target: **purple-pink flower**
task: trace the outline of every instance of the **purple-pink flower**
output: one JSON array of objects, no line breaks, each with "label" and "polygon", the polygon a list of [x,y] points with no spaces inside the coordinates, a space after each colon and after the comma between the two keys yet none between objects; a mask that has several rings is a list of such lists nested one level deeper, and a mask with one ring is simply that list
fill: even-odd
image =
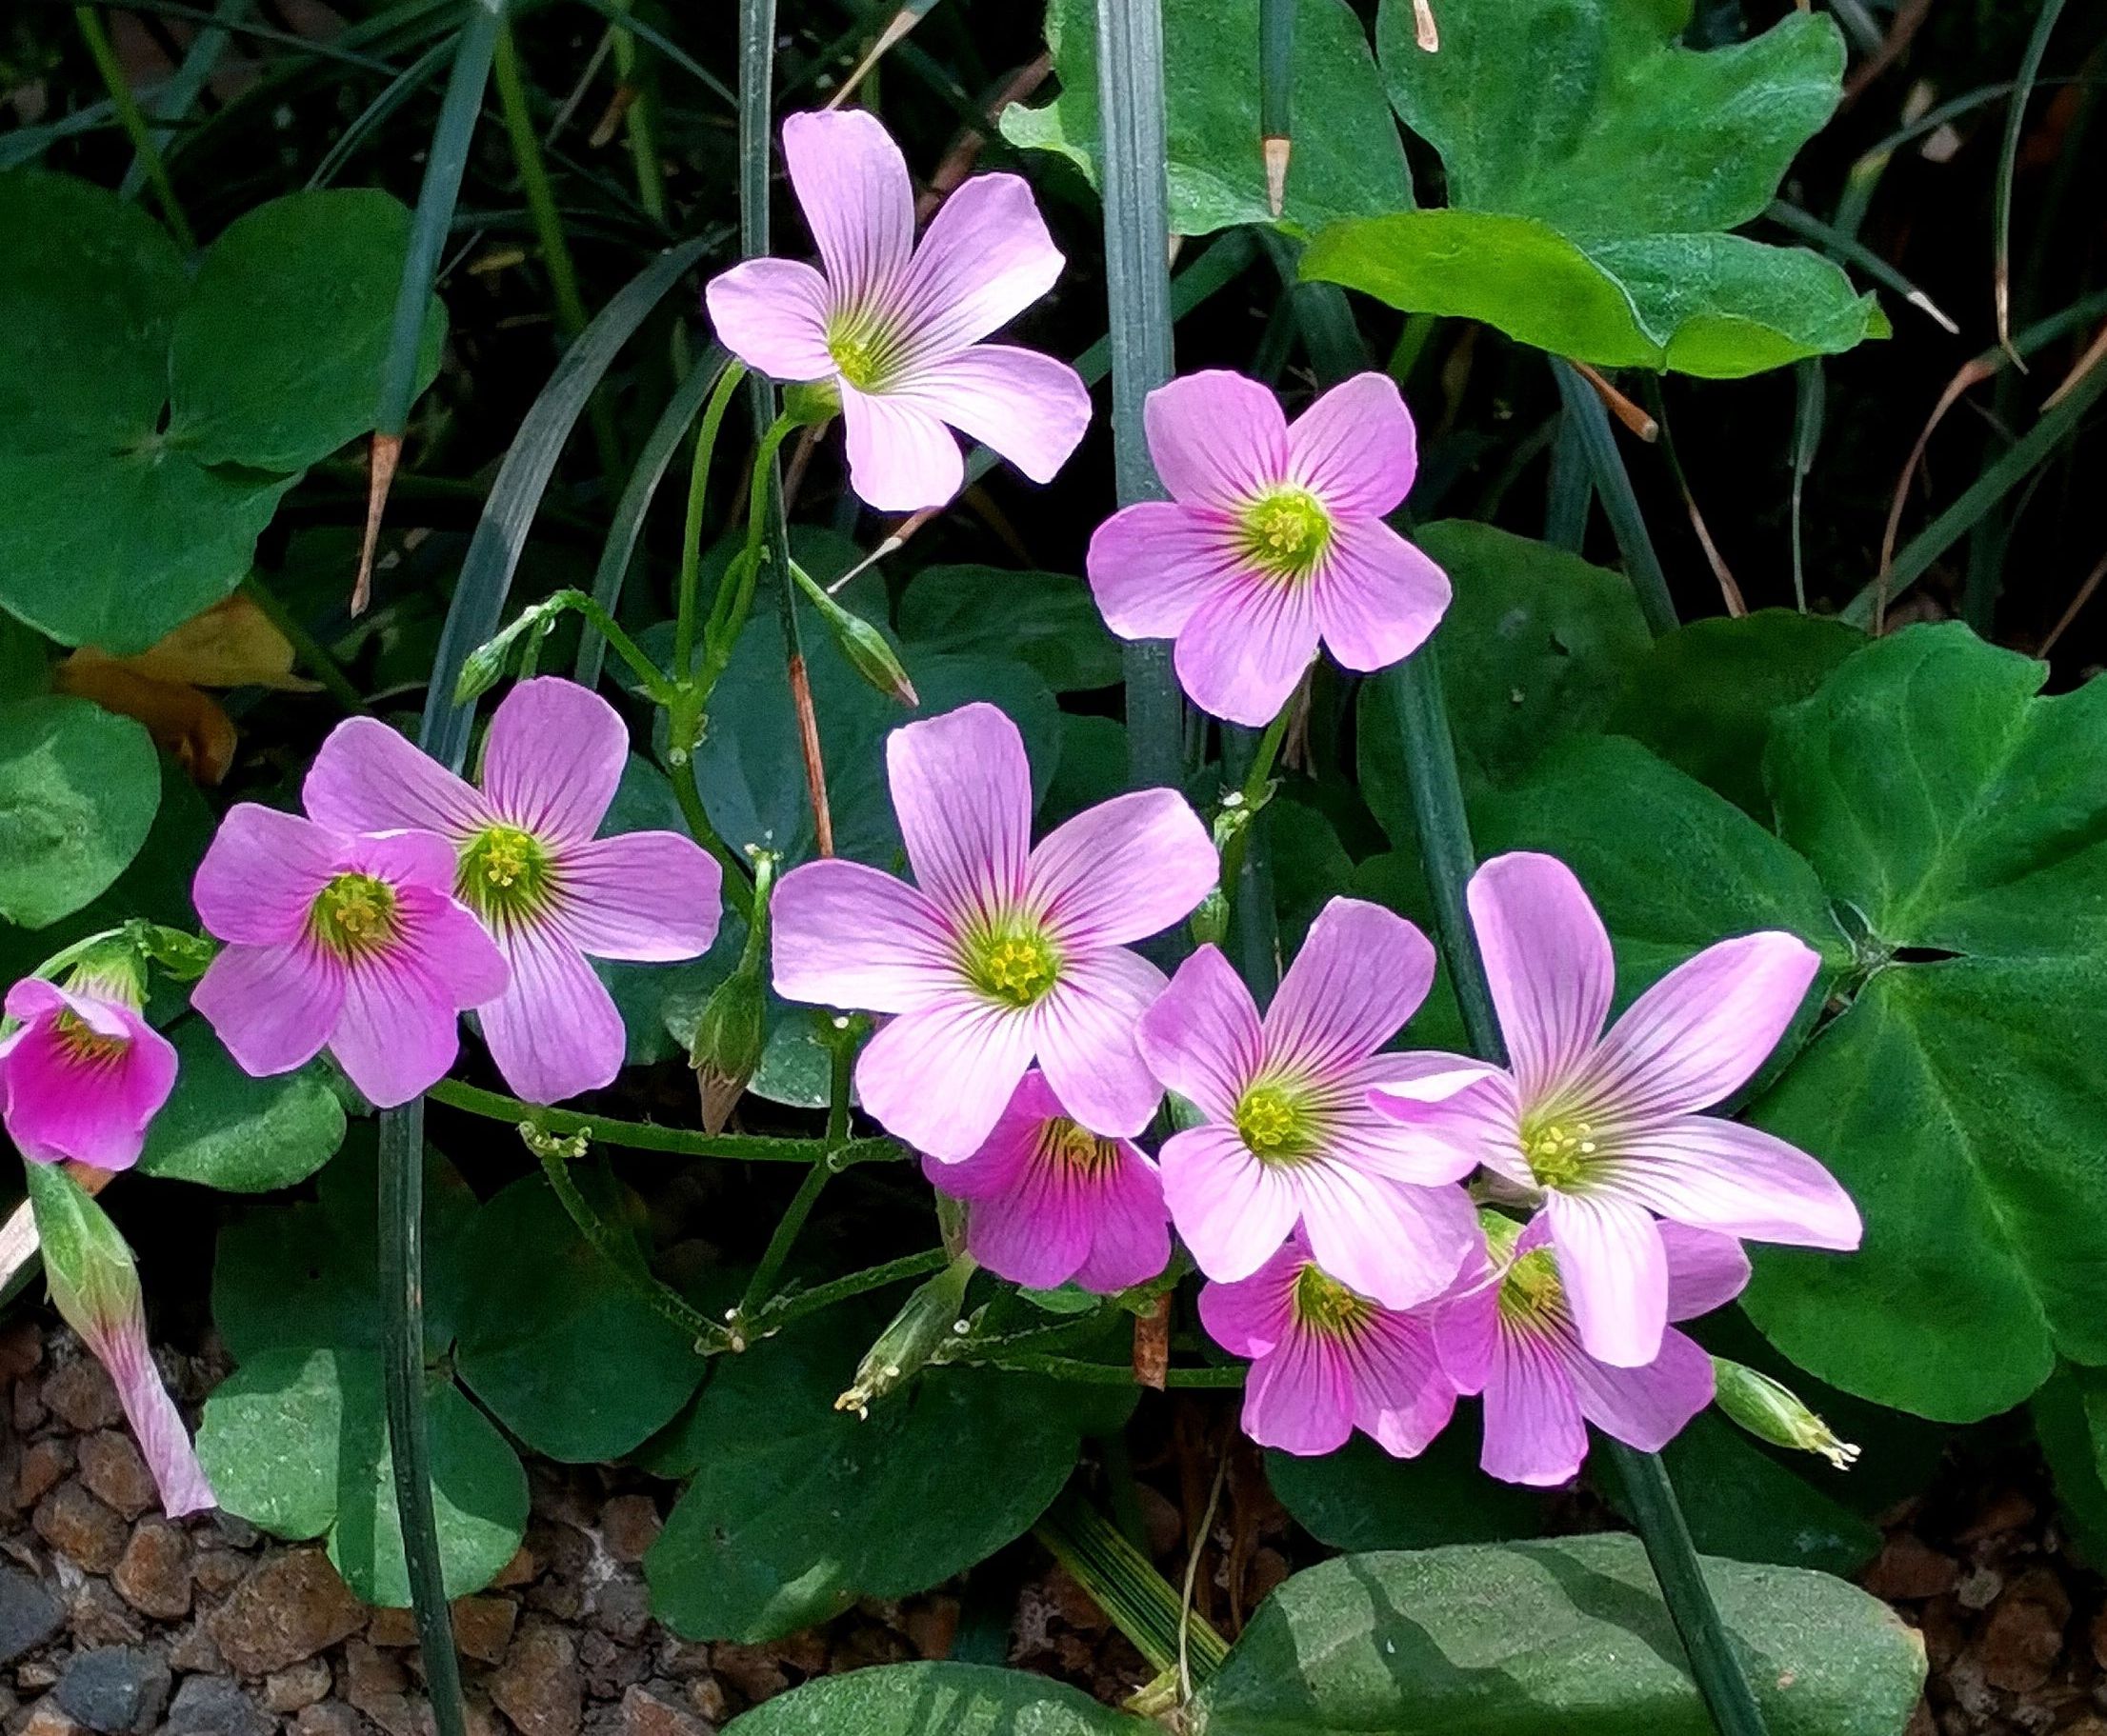
[{"label": "purple-pink flower", "polygon": [[690,837],[661,829],[596,836],[616,793],[630,749],[627,730],[613,706],[578,683],[545,676],[517,683],[495,710],[484,748],[479,789],[441,766],[377,719],[348,719],[325,741],[303,788],[305,808],[320,824],[351,833],[413,828],[442,837],[456,858],[453,889],[488,930],[511,968],[503,992],[477,1005],[478,1021],[496,1065],[514,1093],[533,1103],[552,1103],[610,1084],[621,1068],[626,1048],[624,1021],[589,958],[669,963],[707,952],[719,928],[722,869]]},{"label": "purple-pink flower", "polygon": [[[1542,1215],[1526,1227],[1487,1211],[1487,1249],[1483,1269],[1433,1315],[1434,1338],[1443,1368],[1459,1392],[1484,1394],[1483,1470],[1505,1481],[1551,1487],[1572,1480],[1587,1453],[1586,1423],[1642,1451],[1658,1451],[1713,1400],[1716,1380],[1710,1356],[1686,1334],[1667,1327],[1647,1365],[1613,1366],[1588,1353],[1575,1325],[1562,1263]],[[1672,1223],[1660,1226],[1668,1318],[1679,1322],[1704,1314],[1735,1298],[1749,1281],[1748,1260],[1733,1238]]]},{"label": "purple-pink flower", "polygon": [[17,983],[6,993],[5,1014],[21,1024],[0,1039],[0,1120],[26,1159],[47,1163],[70,1160],[106,1170],[126,1169],[138,1161],[149,1126],[171,1095],[178,1071],[174,1047],[141,1017],[138,985],[117,973],[77,972],[66,988],[33,976]]},{"label": "purple-pink flower", "polygon": [[1443,571],[1382,521],[1408,493],[1416,469],[1415,426],[1395,384],[1383,373],[1364,372],[1329,390],[1290,426],[1270,389],[1233,371],[1210,370],[1174,380],[1148,396],[1145,414],[1151,455],[1171,500],[1129,505],[1100,526],[1089,546],[1087,572],[1100,609],[1113,631],[1127,639],[1175,638],[1175,668],[1185,691],[1204,710],[1242,725],[1262,726],[1280,710],[1322,643],[1348,668],[1369,672],[1397,663],[1427,640],[1449,604],[1451,589]]},{"label": "purple-pink flower", "polygon": [[978,703],[894,730],[888,741],[888,780],[915,885],[857,863],[834,858],[804,864],[784,877],[773,899],[774,988],[790,1000],[892,1015],[859,1055],[855,1079],[864,1107],[893,1134],[942,1162],[966,1160],[984,1145],[1034,1057],[1072,1117],[1106,1138],[1130,1137],[1147,1126],[1161,1094],[1134,1046],[1135,1021],[1163,988],[1164,975],[1129,947],[1183,920],[1215,883],[1219,863],[1205,827],[1181,796],[1169,788],[1130,792],[1076,815],[1033,848],[1031,772],[1017,728],[993,706]]},{"label": "purple-pink flower", "polygon": [[1161,1181],[1155,1164],[1129,1140],[1097,1135],[1070,1114],[1040,1070],[1027,1071],[985,1144],[962,1163],[924,1157],[924,1173],[939,1191],[967,1203],[966,1251],[993,1274],[1028,1287],[1052,1289],[1073,1280],[1084,1289],[1110,1295],[1157,1276],[1170,1262],[1170,1239]]},{"label": "purple-pink flower", "polygon": [[1324,1272],[1391,1308],[1409,1308],[1442,1291],[1478,1241],[1474,1210],[1457,1182],[1476,1160],[1414,1135],[1370,1107],[1375,1086],[1438,1099],[1485,1076],[1489,1069],[1469,1061],[1376,1052],[1417,1008],[1434,978],[1434,948],[1413,924],[1375,905],[1340,897],[1321,910],[1262,1022],[1248,988],[1216,948],[1205,945],[1190,957],[1140,1022],[1140,1051],[1162,1085],[1196,1107],[1205,1123],[1172,1135],[1159,1155],[1173,1219],[1204,1273],[1230,1283],[1256,1273],[1300,1225]]},{"label": "purple-pink flower", "polygon": [[993,449],[1034,481],[1049,482],[1078,444],[1092,413],[1087,389],[1073,368],[1036,351],[981,341],[1049,291],[1064,263],[1023,179],[1006,172],[974,176],[950,195],[915,245],[913,190],[904,156],[880,123],[866,111],[794,113],[783,123],[783,147],[791,183],[817,245],[823,269],[782,259],[754,259],[732,268],[706,286],[706,302],[720,340],[748,365],[783,382],[829,382],[840,394],[853,488],[880,511],[910,511],[945,505],[964,483],[963,458],[952,428]]},{"label": "purple-pink flower", "polygon": [[447,1073],[458,1052],[458,1012],[492,1000],[507,988],[506,960],[471,913],[451,896],[456,864],[451,847],[431,833],[409,830],[352,837],[302,817],[249,803],[230,809],[196,872],[191,897],[206,929],[227,944],[192,990],[191,1000],[237,1062],[253,1076],[281,1073],[304,1065],[326,1047],[361,1093],[380,1107],[408,1102]]},{"label": "purple-pink flower", "polygon": [[1471,915],[1511,1065],[1436,1104],[1377,1088],[1375,1105],[1416,1135],[1442,1143],[1540,1198],[1574,1322],[1592,1358],[1635,1368],[1655,1363],[1669,1314],[1670,1265],[1657,1217],[1742,1238],[1837,1249],[1856,1247],[1862,1227],[1853,1201],[1816,1159],[1762,1130],[1696,1112],[1720,1103],[1753,1075],[1791,1024],[1819,966],[1816,954],[1790,933],[1762,930],[1705,948],[1645,991],[1604,1035],[1615,987],[1614,952],[1601,921],[1572,870],[1548,855],[1515,852],[1486,862],[1467,888]]},{"label": "purple-pink flower", "polygon": [[1315,1263],[1307,1241],[1297,1233],[1248,1279],[1204,1286],[1197,1306],[1208,1333],[1228,1352],[1252,1359],[1242,1411],[1243,1431],[1258,1444],[1297,1455],[1324,1455],[1343,1446],[1356,1427],[1396,1458],[1417,1456],[1441,1430],[1453,1413],[1456,1390],[1440,1365],[1427,1314],[1392,1309],[1333,1279]]}]

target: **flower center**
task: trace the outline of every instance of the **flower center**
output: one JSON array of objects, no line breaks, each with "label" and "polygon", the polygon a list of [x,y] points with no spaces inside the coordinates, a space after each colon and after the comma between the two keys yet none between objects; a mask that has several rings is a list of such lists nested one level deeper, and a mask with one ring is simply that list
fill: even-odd
[{"label": "flower center", "polygon": [[1305,1095],[1278,1083],[1260,1083],[1247,1089],[1236,1105],[1234,1120],[1237,1132],[1253,1154],[1267,1163],[1291,1164],[1309,1156],[1316,1145],[1316,1130]]},{"label": "flower center", "polygon": [[456,893],[490,927],[533,917],[547,907],[552,875],[548,851],[532,835],[515,827],[492,826],[476,834],[461,852],[456,876]]},{"label": "flower center", "polygon": [[872,315],[837,315],[829,324],[826,334],[826,347],[842,379],[862,390],[879,390],[896,371],[900,361],[900,344]]},{"label": "flower center", "polygon": [[1101,1138],[1070,1118],[1053,1117],[1043,1124],[1039,1135],[1041,1152],[1047,1160],[1090,1181],[1109,1173],[1118,1163],[1117,1142]]},{"label": "flower center", "polygon": [[54,1033],[70,1060],[92,1066],[109,1064],[122,1057],[130,1048],[131,1040],[123,1036],[107,1036],[95,1031],[70,1009],[61,1009],[54,1020]]},{"label": "flower center", "polygon": [[1256,497],[1244,508],[1239,529],[1243,552],[1258,569],[1281,580],[1293,582],[1306,578],[1317,565],[1329,544],[1333,529],[1330,515],[1315,496],[1301,488],[1284,487]]},{"label": "flower center", "polygon": [[1524,1117],[1520,1131],[1522,1153],[1537,1185],[1546,1188],[1564,1188],[1580,1180],[1598,1153],[1598,1145],[1592,1123],[1569,1117],[1553,1116],[1537,1118]]},{"label": "flower center", "polygon": [[351,963],[384,949],[399,933],[396,894],[391,885],[371,875],[348,871],[334,876],[316,897],[310,917],[311,931],[322,947],[339,959]]},{"label": "flower center", "polygon": [[1016,928],[985,935],[969,942],[964,967],[971,981],[983,993],[999,1002],[1019,1008],[1033,1006],[1052,990],[1059,979],[1060,961],[1049,940],[1033,928]]},{"label": "flower center", "polygon": [[1516,1325],[1535,1325],[1565,1310],[1564,1294],[1553,1249],[1541,1246],[1527,1252],[1511,1265],[1501,1280],[1496,1305],[1503,1319]]},{"label": "flower center", "polygon": [[1324,1273],[1314,1263],[1302,1266],[1295,1282],[1292,1305],[1298,1324],[1328,1336],[1342,1337],[1353,1333],[1375,1313],[1375,1305]]}]

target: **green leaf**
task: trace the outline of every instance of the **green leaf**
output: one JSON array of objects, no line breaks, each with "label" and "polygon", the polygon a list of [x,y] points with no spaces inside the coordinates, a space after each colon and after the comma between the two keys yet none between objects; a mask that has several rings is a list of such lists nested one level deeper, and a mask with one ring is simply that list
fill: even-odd
[{"label": "green leaf", "polygon": [[[459,1375],[473,1393],[532,1450],[561,1461],[578,1464],[620,1457],[672,1419],[698,1386],[706,1366],[686,1335],[652,1308],[610,1263],[581,1236],[541,1174],[524,1176],[482,1207],[463,1244],[460,1266],[466,1300],[457,1343]],[[642,1207],[628,1191],[590,1171],[579,1178],[603,1218],[617,1223],[639,1214]]]},{"label": "green leaf", "polygon": [[1867,642],[1862,634],[1832,619],[1802,615],[1789,609],[1764,609],[1741,618],[1716,617],[1697,621],[1661,637],[1632,668],[1606,728],[1630,736],[1767,825],[1771,802],[1762,781],[1762,761],[1774,715],[1780,708],[1809,698],[1839,663]]},{"label": "green leaf", "polygon": [[2037,1438],[2053,1474],[2063,1523],[2071,1527],[2087,1559],[2096,1567],[2107,1560],[2107,1372],[2063,1365],[2035,1396],[2030,1406]]},{"label": "green leaf", "polygon": [[1024,1671],[956,1663],[911,1663],[821,1677],[752,1709],[728,1726],[724,1736],[1148,1736],[1158,1726],[1107,1708],[1074,1687]]},{"label": "green leaf", "polygon": [[84,907],[111,885],[135,856],[149,834],[160,798],[160,772],[151,741],[143,726],[78,698],[46,695],[0,707],[0,916],[28,928],[41,928]]},{"label": "green leaf", "polygon": [[[281,472],[304,469],[377,426],[380,369],[411,229],[411,212],[391,196],[372,189],[298,192],[252,210],[231,225],[206,253],[186,306],[175,323],[169,362],[172,412],[169,437],[205,464],[228,463]],[[414,389],[420,392],[435,378],[446,325],[443,308],[434,296],[428,314]]]},{"label": "green leaf", "polygon": [[833,1408],[885,1318],[865,1308],[838,1308],[802,1323],[717,1366],[685,1429],[709,1448],[645,1564],[658,1615],[686,1637],[762,1642],[830,1618],[864,1596],[899,1597],[922,1590],[976,1563],[1027,1529],[1049,1506],[1074,1469],[1085,1415],[1062,1387],[1034,1378],[963,1367],[934,1370],[874,1407],[867,1421]]},{"label": "green leaf", "polygon": [[[1429,1736],[1466,1729],[1477,1736],[1710,1736],[1713,1731],[1639,1543],[1629,1536],[1592,1536],[1555,1542],[1455,1546],[1419,1552],[1345,1556],[1291,1578],[1255,1614],[1220,1671],[1199,1691],[1197,1726],[1209,1736]],[[1727,1629],[1741,1653],[1773,1736],[1901,1736],[1926,1673],[1921,1642],[1882,1605],[1843,1582],[1805,1570],[1710,1561],[1704,1566]]]},{"label": "green leaf", "polygon": [[909,651],[1015,657],[1033,668],[1055,694],[1113,686],[1121,679],[1120,647],[1100,617],[1086,581],[1067,574],[958,566],[925,568],[910,581],[897,609],[898,632]]},{"label": "green leaf", "polygon": [[[1260,147],[1258,0],[1165,0],[1162,6],[1169,154],[1170,228],[1174,234],[1200,234],[1239,224],[1271,222]],[[1294,149],[1282,214],[1288,225],[1309,230],[1339,217],[1397,210],[1413,204],[1402,144],[1387,108],[1362,25],[1343,0],[1297,0],[1293,57]],[[1039,110],[1012,105],[1000,117],[1001,130],[1013,145],[1058,151],[1094,182],[1101,145],[1094,12],[1091,0],[1051,0],[1045,28],[1062,94]]]},{"label": "green leaf", "polygon": [[2097,1274],[2107,1260],[2107,1174],[2097,1135],[2107,1108],[2107,686],[2037,699],[2047,668],[1952,627],[1913,628],[1860,649],[1813,698],[1776,717],[1765,768],[1783,831],[1866,928],[1863,988],[1752,1113],[1752,1120],[1829,1162],[1866,1217],[1866,1245],[1849,1260],[1763,1249],[1744,1306],[1769,1337],[1796,1363],[1846,1390],[1931,1418],[1970,1421],[2019,1403],[2050,1374],[2057,1349],[2077,1362],[2107,1363],[2107,1325],[2097,1305]]},{"label": "green leaf", "polygon": [[1539,1493],[1488,1478],[1478,1469],[1476,1431],[1451,1426],[1417,1459],[1396,1459],[1359,1433],[1336,1452],[1321,1457],[1299,1457],[1272,1450],[1265,1455],[1267,1480],[1288,1513],[1319,1542],[1345,1550],[1417,1548],[1463,1543],[1491,1543],[1534,1537],[1544,1529],[1545,1503]]},{"label": "green leaf", "polygon": [[[1646,653],[1650,635],[1627,580],[1549,545],[1475,523],[1445,521],[1423,527],[1415,535],[1423,550],[1449,573],[1455,597],[1434,642],[1466,790],[1508,783],[1564,737],[1599,729],[1625,673]],[[1401,848],[1415,839],[1399,729],[1385,683],[1368,682],[1359,689],[1358,772],[1362,794],[1383,828]]]},{"label": "green leaf", "polygon": [[337,1515],[337,1456],[344,1425],[344,1388],[336,1351],[290,1349],[270,1352],[229,1374],[206,1401],[196,1439],[197,1453],[222,1507],[289,1541],[323,1537]]},{"label": "green leaf", "polygon": [[180,1062],[175,1090],[151,1126],[137,1167],[140,1173],[192,1182],[226,1191],[254,1193],[292,1186],[320,1169],[342,1145],[347,1126],[344,1107],[320,1066],[314,1063],[289,1074],[253,1078],[233,1062],[203,1019],[191,1016],[176,1026],[171,1037]]}]

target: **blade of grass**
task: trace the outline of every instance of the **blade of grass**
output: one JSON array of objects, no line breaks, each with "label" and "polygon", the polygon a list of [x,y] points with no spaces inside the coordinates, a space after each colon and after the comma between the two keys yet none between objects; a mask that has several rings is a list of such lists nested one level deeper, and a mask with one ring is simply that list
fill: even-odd
[{"label": "blade of grass", "polygon": [[[165,160],[179,133],[172,124],[188,115],[233,38],[227,26],[244,21],[251,0],[221,0],[214,13],[216,22],[202,29],[191,41],[173,75],[142,100],[142,106],[154,123],[150,136],[154,149]],[[145,154],[136,152],[119,187],[120,197],[133,198],[148,182],[152,170]]]},{"label": "blade of grass", "polygon": [[1793,467],[1790,498],[1790,528],[1792,570],[1796,609],[1802,614],[1808,612],[1802,521],[1804,484],[1814,466],[1825,421],[1826,377],[1820,359],[1809,357],[1796,366],[1796,407],[1793,441]]},{"label": "blade of grass", "polygon": [[1679,624],[1665,576],[1645,524],[1600,397],[1569,363],[1554,356],[1551,363],[1567,414],[1573,423],[1641,609],[1656,636],[1672,630]]},{"label": "blade of grass", "polygon": [[442,41],[430,47],[385,86],[378,95],[347,126],[311,175],[307,187],[311,190],[329,187],[371,133],[388,120],[447,63],[453,50],[450,42]]},{"label": "blade of grass", "polygon": [[169,228],[186,251],[195,251],[197,242],[171,185],[165,165],[98,10],[92,5],[74,8],[75,23],[102,79],[117,115],[152,187]]},{"label": "blade of grass", "polygon": [[1297,0],[1260,0],[1259,18],[1259,94],[1261,145],[1271,214],[1277,219],[1282,213],[1293,146],[1293,55],[1294,22]]},{"label": "blade of grass", "polygon": [[1577,554],[1582,548],[1595,493],[1592,473],[1576,425],[1570,413],[1561,412],[1559,429],[1551,450],[1547,486],[1545,541]]},{"label": "blade of grass", "polygon": [[1998,160],[1994,193],[1994,297],[1998,343],[2023,371],[2024,364],[2011,346],[2011,282],[2010,260],[2011,224],[2017,158],[2030,97],[2052,34],[2062,10],[2064,0],[2043,0],[2015,81]]},{"label": "blade of grass", "polygon": [[906,37],[937,4],[937,0],[910,0],[895,12],[825,105],[828,110],[838,109],[850,99],[884,55]]},{"label": "blade of grass", "polygon": [[1958,335],[1959,326],[1925,292],[1884,258],[1853,236],[1785,201],[1775,200],[1764,214],[1784,229],[1812,241],[1836,262],[1852,264],[1916,308],[1952,335]]},{"label": "blade of grass", "polygon": [[1148,1555],[1128,1539],[1098,1508],[1072,1487],[1035,1526],[1033,1532],[1158,1673],[1176,1668],[1179,1657],[1181,1626],[1194,1686],[1213,1677],[1228,1655],[1227,1642],[1210,1624],[1195,1615],[1187,1620],[1181,1594],[1155,1567]]},{"label": "blade of grass", "polygon": [[[1100,176],[1104,216],[1116,489],[1120,505],[1164,497],[1147,449],[1142,411],[1148,394],[1170,379],[1173,367],[1173,326],[1170,301],[1166,114],[1161,0],[1099,0],[1096,10],[1099,99],[1103,127]],[[1123,649],[1131,780],[1137,787],[1182,785],[1184,715],[1167,641],[1128,643]]]},{"label": "blade of grass", "polygon": [[734,92],[718,78],[662,32],[645,22],[631,15],[630,8],[617,0],[585,0],[586,4],[604,18],[653,49],[717,96],[729,107],[734,107],[737,100]]}]

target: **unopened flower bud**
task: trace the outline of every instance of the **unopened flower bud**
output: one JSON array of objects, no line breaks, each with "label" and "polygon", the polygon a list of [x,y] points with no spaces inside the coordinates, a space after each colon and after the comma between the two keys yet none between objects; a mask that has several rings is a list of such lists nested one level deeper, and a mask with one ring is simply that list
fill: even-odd
[{"label": "unopened flower bud", "polygon": [[701,1120],[706,1132],[721,1132],[761,1061],[765,1041],[765,995],[759,973],[741,967],[717,986],[705,1004],[696,1024],[689,1051],[698,1088]]},{"label": "unopened flower bud", "polygon": [[790,383],[784,387],[782,399],[784,415],[796,427],[822,427],[840,415],[841,400],[838,389],[830,381]]},{"label": "unopened flower bud", "polygon": [[960,1255],[914,1292],[859,1364],[853,1386],[835,1401],[835,1408],[867,1416],[870,1404],[893,1391],[924,1367],[946,1340],[959,1331],[966,1290],[976,1267],[971,1256]]},{"label": "unopened flower bud", "polygon": [[1189,931],[1194,946],[1221,945],[1226,934],[1230,911],[1229,900],[1218,882],[1206,895],[1188,920]]},{"label": "unopened flower bud", "polygon": [[834,642],[854,669],[872,688],[912,708],[919,705],[918,695],[892,646],[875,627],[838,603],[808,572],[793,564],[793,570],[795,580],[826,624]]},{"label": "unopened flower bud", "polygon": [[1731,1360],[1715,1355],[1716,1399],[1719,1408],[1749,1432],[1776,1446],[1818,1454],[1838,1469],[1849,1469],[1861,1454],[1859,1447],[1842,1441],[1794,1392],[1773,1378]]}]

